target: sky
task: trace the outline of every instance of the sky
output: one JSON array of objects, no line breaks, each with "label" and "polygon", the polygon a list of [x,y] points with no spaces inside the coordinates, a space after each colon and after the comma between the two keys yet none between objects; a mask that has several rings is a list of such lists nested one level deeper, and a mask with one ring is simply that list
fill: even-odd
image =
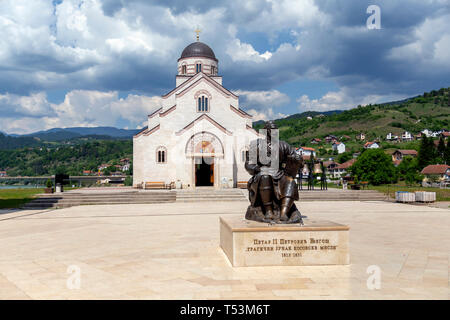
[{"label": "sky", "polygon": [[[174,88],[178,59],[184,47],[195,40],[195,28],[201,28],[200,40],[210,46],[219,60],[219,74],[223,76],[223,85],[240,96],[240,107],[253,115],[255,120],[278,118],[305,111],[322,111],[352,108],[360,105],[398,100],[450,85],[450,0],[367,1],[361,0],[233,0],[223,1],[199,0],[52,0],[0,0],[0,132],[22,134],[58,127],[89,126],[111,126],[134,129],[145,126],[146,116],[160,105],[160,96]],[[374,12],[366,10],[371,4],[380,7],[380,28],[367,28],[367,21]]]}]

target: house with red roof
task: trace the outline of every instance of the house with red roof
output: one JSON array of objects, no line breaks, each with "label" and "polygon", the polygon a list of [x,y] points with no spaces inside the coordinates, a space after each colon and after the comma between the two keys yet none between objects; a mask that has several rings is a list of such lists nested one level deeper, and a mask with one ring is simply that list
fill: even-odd
[{"label": "house with red roof", "polygon": [[416,150],[400,149],[396,149],[392,154],[392,161],[393,161],[395,165],[397,165],[402,161],[405,156],[417,157],[418,153]]},{"label": "house with red roof", "polygon": [[307,156],[312,157],[310,156],[316,157],[316,152],[314,148],[306,147],[300,147],[301,154],[304,156]]},{"label": "house with red roof", "polygon": [[346,147],[344,143],[340,142],[334,142],[332,145],[332,147],[333,151],[337,151],[338,153],[339,154],[344,153],[346,151]]},{"label": "house with red roof", "polygon": [[374,142],[367,142],[364,144],[364,148],[367,149],[375,149],[380,148],[379,144],[377,142],[373,141]]},{"label": "house with red roof", "polygon": [[340,178],[344,176],[348,173],[350,167],[355,163],[357,159],[355,158],[353,158],[341,164],[339,164],[333,168],[329,170],[330,174],[332,174],[333,178]]},{"label": "house with red roof", "polygon": [[449,165],[441,164],[437,164],[433,165],[429,165],[424,168],[421,172],[425,177],[423,182],[429,182],[435,180],[439,181],[440,182],[450,182],[450,167]]}]

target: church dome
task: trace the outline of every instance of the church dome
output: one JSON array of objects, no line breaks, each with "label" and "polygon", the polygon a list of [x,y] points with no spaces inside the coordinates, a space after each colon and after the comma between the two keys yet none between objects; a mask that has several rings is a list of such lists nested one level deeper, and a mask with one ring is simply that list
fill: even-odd
[{"label": "church dome", "polygon": [[188,45],[182,52],[180,59],[192,57],[203,57],[212,59],[216,61],[218,61],[217,60],[213,51],[208,45],[199,41],[197,41]]}]

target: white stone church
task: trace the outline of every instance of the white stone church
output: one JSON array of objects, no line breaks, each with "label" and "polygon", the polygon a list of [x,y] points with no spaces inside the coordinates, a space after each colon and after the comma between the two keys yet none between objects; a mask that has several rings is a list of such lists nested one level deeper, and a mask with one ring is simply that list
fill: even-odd
[{"label": "white stone church", "polygon": [[162,106],[148,116],[148,126],[133,137],[133,187],[139,187],[151,183],[173,183],[178,188],[195,188],[201,186],[212,186],[216,188],[228,188],[243,184],[250,178],[244,167],[245,157],[250,141],[256,139],[258,135],[252,127],[252,117],[239,108],[239,97],[222,86],[222,78],[219,74],[218,60],[210,47],[198,40],[184,49],[178,61],[178,73],[176,77],[176,87],[162,97]]}]

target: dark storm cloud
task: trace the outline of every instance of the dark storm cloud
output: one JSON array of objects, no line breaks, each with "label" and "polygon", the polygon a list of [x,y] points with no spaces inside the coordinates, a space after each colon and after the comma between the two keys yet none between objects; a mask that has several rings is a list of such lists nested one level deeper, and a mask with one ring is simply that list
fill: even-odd
[{"label": "dark storm cloud", "polygon": [[[177,58],[184,47],[194,40],[193,30],[197,24],[203,25],[202,39],[213,48],[220,61],[220,71],[224,78],[224,84],[232,89],[253,90],[269,90],[289,81],[304,78],[321,78],[335,81],[338,85],[352,88],[360,94],[404,93],[409,94],[446,85],[450,76],[448,65],[440,66],[420,52],[407,59],[392,58],[392,49],[420,41],[415,30],[429,20],[450,15],[449,1],[377,1],[381,8],[382,30],[367,30],[365,25],[368,15],[365,10],[372,1],[316,1],[317,12],[312,12],[313,21],[307,22],[288,15],[307,2],[292,1],[282,8],[278,3],[266,1],[230,1],[224,2],[202,1],[141,1],[103,0],[100,5],[104,13],[113,17],[118,25],[123,22],[133,31],[139,30],[143,35],[151,33],[167,37],[167,43],[157,41],[152,51],[122,50],[117,54],[104,44],[109,40],[128,36],[115,31],[98,37],[98,48],[93,44],[88,45],[76,39],[67,43],[30,37],[24,39],[24,45],[11,51],[10,59],[1,64],[0,83],[2,92],[12,92],[23,95],[38,90],[61,89],[71,90],[76,89],[135,91],[147,94],[162,94],[173,86]],[[283,36],[291,31],[295,32],[294,41],[282,45],[268,60],[246,59],[233,59],[233,50],[227,50],[243,31],[248,35],[246,41],[252,45],[252,32],[265,34],[269,37]],[[428,44],[431,52],[439,38]],[[72,23],[76,26],[83,24],[82,17]],[[228,32],[230,25],[236,29],[235,34]],[[138,43],[134,37],[130,43]],[[300,44],[300,51],[294,48]],[[39,46],[38,40],[44,41]]]}]

